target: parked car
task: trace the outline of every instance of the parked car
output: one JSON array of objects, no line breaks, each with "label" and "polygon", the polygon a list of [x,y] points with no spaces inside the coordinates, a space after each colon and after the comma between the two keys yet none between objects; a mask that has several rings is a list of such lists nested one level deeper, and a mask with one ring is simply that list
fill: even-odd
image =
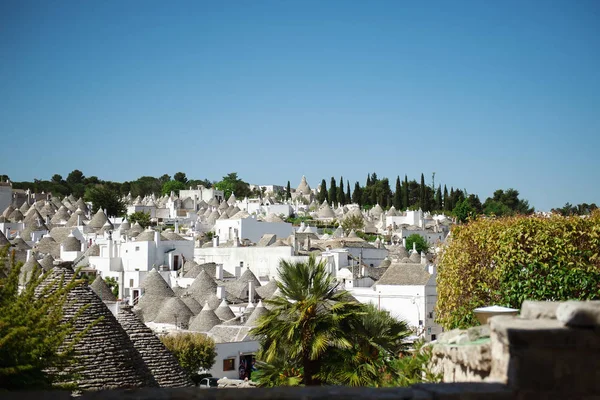
[{"label": "parked car", "polygon": [[218,386],[218,378],[212,377],[207,377],[209,378],[204,378],[200,381],[199,386],[199,387],[204,389],[213,388],[217,388]]}]

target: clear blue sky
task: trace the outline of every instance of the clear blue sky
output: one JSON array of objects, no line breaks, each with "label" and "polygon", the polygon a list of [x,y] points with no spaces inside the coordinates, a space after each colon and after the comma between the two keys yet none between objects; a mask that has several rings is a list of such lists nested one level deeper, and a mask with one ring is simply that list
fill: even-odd
[{"label": "clear blue sky", "polygon": [[397,174],[418,180],[422,171],[430,182],[433,171],[437,182],[465,189],[485,199],[496,189],[514,187],[535,207],[542,210],[570,203],[600,202],[600,1],[584,1],[313,1],[15,1],[0,1],[0,171],[15,180],[49,179],[55,172],[65,176],[74,168],[106,180],[121,181],[182,171],[190,178],[218,180],[233,170],[249,183],[297,185],[304,173],[313,187],[330,176],[364,182],[369,171],[394,181]]}]

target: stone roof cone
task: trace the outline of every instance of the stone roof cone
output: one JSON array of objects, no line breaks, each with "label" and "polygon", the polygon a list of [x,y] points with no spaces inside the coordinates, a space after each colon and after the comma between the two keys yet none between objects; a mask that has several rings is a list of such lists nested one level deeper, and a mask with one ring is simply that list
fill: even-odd
[{"label": "stone roof cone", "polygon": [[176,297],[172,297],[164,301],[159,312],[154,320],[155,323],[162,323],[174,325],[176,326],[187,327],[190,319],[194,314],[180,298]]},{"label": "stone roof cone", "polygon": [[98,229],[102,228],[104,224],[108,221],[108,219],[106,215],[102,209],[99,209],[89,222],[88,226],[93,228]]},{"label": "stone roof cone", "polygon": [[215,326],[222,322],[209,305],[210,304],[206,303],[202,310],[192,321],[189,326],[189,330],[201,332],[207,332]]},{"label": "stone roof cone", "polygon": [[225,299],[222,300],[222,301],[215,311],[215,313],[221,320],[226,321],[236,317],[235,316],[235,315],[231,309],[228,305]]},{"label": "stone roof cone", "polygon": [[[115,388],[124,388],[158,386],[142,358],[121,326],[111,312],[85,282],[82,282],[69,292],[64,308],[64,319],[74,319],[74,334],[67,338],[65,345],[70,345],[73,336],[87,328],[89,328],[75,348],[75,363],[66,368],[66,373],[77,374],[77,385],[82,390],[99,390]],[[66,283],[74,277],[73,269],[61,265],[53,268],[37,290],[36,294],[40,294],[44,287],[57,285],[63,277]],[[82,307],[86,308],[80,313]]]},{"label": "stone roof cone", "polygon": [[139,353],[160,387],[186,387],[193,386],[193,384],[174,356],[162,343],[158,338],[132,311],[130,306],[122,306],[116,318],[129,337],[135,348]]},{"label": "stone roof cone", "polygon": [[98,275],[90,286],[90,287],[99,298],[104,302],[108,301],[111,302],[117,301],[117,300],[113,293],[104,280]]}]

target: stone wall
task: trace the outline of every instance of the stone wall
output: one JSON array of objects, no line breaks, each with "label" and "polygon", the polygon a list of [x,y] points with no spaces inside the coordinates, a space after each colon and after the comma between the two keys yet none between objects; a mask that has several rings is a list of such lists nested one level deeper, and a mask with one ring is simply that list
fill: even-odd
[{"label": "stone wall", "polygon": [[600,396],[600,301],[577,302],[573,301],[558,303],[525,301],[522,306],[520,315],[516,317],[497,316],[490,319],[490,326],[462,331],[452,331],[445,333],[433,347],[433,370],[442,374],[444,382],[494,382],[503,384],[514,393],[524,396],[555,398],[580,398],[588,396]]}]

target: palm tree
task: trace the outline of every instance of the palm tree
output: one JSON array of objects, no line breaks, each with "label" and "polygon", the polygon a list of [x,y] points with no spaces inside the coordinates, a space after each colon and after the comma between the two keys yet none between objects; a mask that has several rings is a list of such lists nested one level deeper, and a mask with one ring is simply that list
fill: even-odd
[{"label": "palm tree", "polygon": [[282,260],[278,270],[280,278],[278,285],[281,294],[265,302],[271,308],[269,313],[259,321],[259,325],[251,333],[261,338],[261,349],[258,358],[267,363],[272,364],[285,360],[299,360],[299,364],[302,368],[304,385],[318,385],[323,382],[322,365],[324,354],[331,350],[351,350],[353,345],[344,329],[347,325],[345,321],[351,317],[360,313],[361,305],[357,302],[350,299],[346,291],[338,290],[338,285],[332,276],[327,272],[323,261],[317,262],[315,257],[311,256],[307,262],[296,262],[292,263]]}]

